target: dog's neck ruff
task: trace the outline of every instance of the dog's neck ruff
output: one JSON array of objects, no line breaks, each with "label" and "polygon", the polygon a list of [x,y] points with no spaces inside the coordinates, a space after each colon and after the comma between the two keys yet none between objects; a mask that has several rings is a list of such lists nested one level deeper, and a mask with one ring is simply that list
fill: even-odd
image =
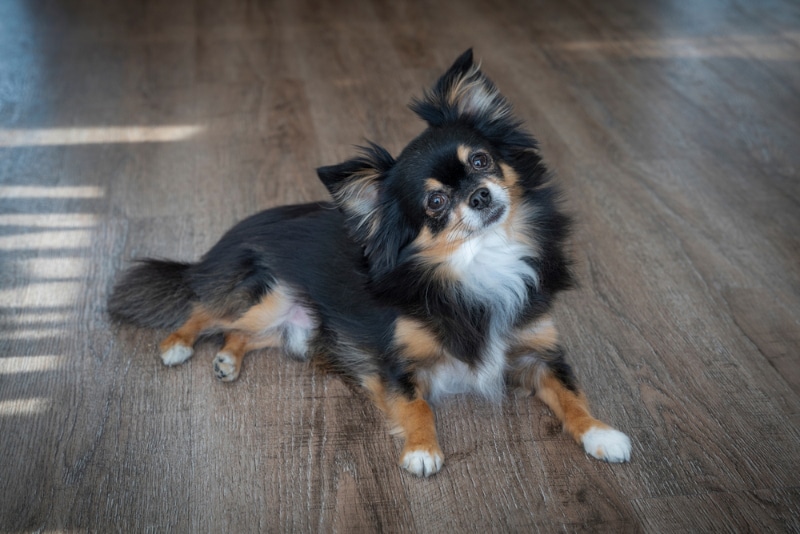
[{"label": "dog's neck ruff", "polygon": [[538,287],[539,281],[538,274],[525,258],[531,258],[533,253],[528,246],[515,240],[507,234],[502,226],[497,226],[466,241],[452,254],[447,263],[449,267],[461,282],[465,298],[489,307],[500,324],[510,324],[526,303],[530,286]]},{"label": "dog's neck ruff", "polygon": [[505,393],[505,381],[507,337],[528,300],[530,287],[538,287],[538,274],[526,259],[534,256],[530,247],[509,237],[503,227],[499,225],[471,239],[459,247],[447,262],[447,266],[461,282],[461,290],[466,300],[487,308],[491,318],[480,350],[481,354],[477,365],[473,367],[453,357],[442,366],[431,371],[427,376],[430,385],[431,401],[451,394],[474,392],[498,403]]}]

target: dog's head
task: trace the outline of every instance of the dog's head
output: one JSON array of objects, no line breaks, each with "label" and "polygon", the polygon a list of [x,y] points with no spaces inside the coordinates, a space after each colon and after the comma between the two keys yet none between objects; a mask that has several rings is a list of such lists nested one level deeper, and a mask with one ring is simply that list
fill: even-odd
[{"label": "dog's head", "polygon": [[441,263],[468,241],[510,223],[522,200],[523,191],[529,187],[520,176],[532,174],[524,169],[540,164],[533,139],[520,128],[519,122],[512,118],[510,105],[473,61],[472,50],[463,53],[423,98],[412,101],[411,108],[428,123],[428,128],[405,148],[396,160],[384,149],[374,144],[363,148],[360,156],[341,164],[318,169],[319,176],[345,215],[350,233],[365,249],[373,276],[382,277],[392,272],[397,266],[410,260],[435,264]]}]

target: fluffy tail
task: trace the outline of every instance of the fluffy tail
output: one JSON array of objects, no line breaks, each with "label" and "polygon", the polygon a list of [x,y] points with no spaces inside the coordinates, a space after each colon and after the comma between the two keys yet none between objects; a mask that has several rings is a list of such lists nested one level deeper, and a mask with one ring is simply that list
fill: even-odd
[{"label": "fluffy tail", "polygon": [[188,319],[191,312],[192,302],[197,298],[187,282],[187,272],[191,264],[151,259],[144,259],[127,271],[115,286],[109,299],[108,308],[109,313],[114,320],[143,327],[158,328],[176,328]]}]

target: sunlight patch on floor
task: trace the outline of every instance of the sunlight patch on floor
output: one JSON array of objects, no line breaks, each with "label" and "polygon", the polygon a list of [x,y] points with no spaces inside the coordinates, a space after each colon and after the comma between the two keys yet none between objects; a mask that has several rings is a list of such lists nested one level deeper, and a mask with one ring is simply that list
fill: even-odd
[{"label": "sunlight patch on floor", "polygon": [[88,259],[81,257],[73,257],[68,256],[57,258],[50,258],[44,257],[24,259],[16,262],[33,280],[67,280],[72,279],[77,281],[86,275],[89,264]]},{"label": "sunlight patch on floor", "polygon": [[[94,233],[94,229],[84,230],[80,229],[76,230],[67,230],[26,232],[10,235],[0,235],[0,251],[23,250],[46,250],[51,249],[66,250],[90,247]],[[61,258],[50,260],[60,262]]]},{"label": "sunlight patch on floor", "polygon": [[49,371],[57,369],[63,364],[64,357],[52,355],[39,355],[26,357],[20,356],[8,356],[0,358],[0,376],[22,373],[38,372]]},{"label": "sunlight patch on floor", "polygon": [[33,398],[12,399],[0,401],[0,416],[11,416],[28,415],[41,413],[46,411],[52,402],[48,398],[39,397]]},{"label": "sunlight patch on floor", "polygon": [[105,194],[105,188],[96,186],[48,186],[12,185],[10,186],[0,186],[0,198],[82,198],[102,198]]},{"label": "sunlight patch on floor", "polygon": [[166,125],[164,126],[138,126],[53,128],[31,129],[0,129],[0,147],[77,145],[115,143],[130,143],[171,142],[185,140],[193,137],[204,131],[205,127],[197,125]]},{"label": "sunlight patch on floor", "polygon": [[98,215],[91,213],[70,213],[66,214],[58,213],[44,214],[0,214],[0,226],[16,226],[30,228],[78,228],[95,227],[99,219]]},{"label": "sunlight patch on floor", "polygon": [[26,309],[35,308],[74,305],[80,292],[85,289],[85,283],[73,281],[47,281],[43,282],[36,282],[17,287],[0,289],[0,302],[11,304],[16,308]]},{"label": "sunlight patch on floor", "polygon": [[51,310],[46,311],[38,310],[34,312],[22,312],[16,309],[0,308],[0,325],[16,327],[25,327],[32,324],[64,324],[75,315],[72,312]]},{"label": "sunlight patch on floor", "polygon": [[795,61],[800,59],[800,50],[795,43],[796,35],[788,33],[783,35],[770,36],[744,35],[739,36],[667,38],[647,38],[628,40],[592,40],[567,42],[557,46],[562,50],[577,53],[599,53],[606,56],[661,59],[678,58],[731,58],[754,59],[770,61]]},{"label": "sunlight patch on floor", "polygon": [[[96,214],[74,214],[8,214],[0,215],[0,251],[6,255],[8,268],[14,272],[25,273],[17,283],[12,283],[0,288],[0,302],[36,320],[36,310],[75,306],[80,295],[86,292],[86,283],[84,279],[91,266],[90,261],[80,251],[91,248],[101,218]],[[101,187],[91,193],[102,197],[105,193]]]}]

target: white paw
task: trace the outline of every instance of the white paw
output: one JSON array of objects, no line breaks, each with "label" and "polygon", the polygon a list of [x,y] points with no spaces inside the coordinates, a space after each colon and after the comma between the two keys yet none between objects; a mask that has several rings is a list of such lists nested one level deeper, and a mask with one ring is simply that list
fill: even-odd
[{"label": "white paw", "polygon": [[216,377],[221,380],[227,382],[235,380],[239,374],[239,369],[233,356],[225,352],[219,352],[216,356],[213,362],[213,369]]},{"label": "white paw", "polygon": [[582,443],[587,454],[601,460],[614,463],[630,461],[632,445],[629,437],[620,431],[610,428],[604,428],[594,427],[585,433],[582,438]]},{"label": "white paw", "polygon": [[161,354],[161,358],[164,364],[170,366],[181,364],[190,358],[194,352],[193,348],[182,344],[177,344]]},{"label": "white paw", "polygon": [[427,477],[436,473],[443,467],[444,459],[440,451],[413,450],[405,453],[401,459],[400,466],[416,476]]}]

